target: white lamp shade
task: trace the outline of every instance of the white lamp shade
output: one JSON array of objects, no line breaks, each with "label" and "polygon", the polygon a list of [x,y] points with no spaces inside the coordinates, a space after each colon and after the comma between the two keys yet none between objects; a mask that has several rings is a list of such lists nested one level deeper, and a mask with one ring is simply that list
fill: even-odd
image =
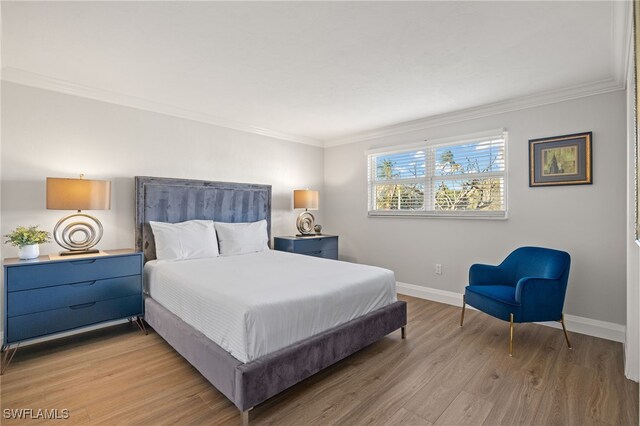
[{"label": "white lamp shade", "polygon": [[306,189],[304,190],[294,190],[294,209],[303,208],[313,210],[317,210],[319,203],[319,195],[318,191],[315,191]]}]

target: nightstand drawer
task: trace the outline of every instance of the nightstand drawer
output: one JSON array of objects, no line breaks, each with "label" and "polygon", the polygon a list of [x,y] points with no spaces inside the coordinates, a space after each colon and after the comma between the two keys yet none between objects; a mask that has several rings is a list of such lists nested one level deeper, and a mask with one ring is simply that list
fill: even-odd
[{"label": "nightstand drawer", "polygon": [[8,293],[7,314],[11,317],[82,304],[134,295],[141,293],[142,278],[140,274],[131,276],[84,282]]},{"label": "nightstand drawer", "polygon": [[141,258],[139,254],[125,256],[112,256],[100,258],[82,259],[57,262],[9,267],[7,273],[7,291],[11,292],[58,285],[83,282],[124,276],[141,274]]},{"label": "nightstand drawer", "polygon": [[313,237],[293,237],[287,236],[274,238],[274,249],[277,250],[323,258],[337,260],[338,258],[338,236],[332,235],[322,235]]},{"label": "nightstand drawer", "polygon": [[74,305],[63,308],[37,313],[7,318],[7,342],[10,343],[64,331],[105,321],[137,316],[142,314],[142,296],[140,294],[126,297],[91,303]]},{"label": "nightstand drawer", "polygon": [[296,253],[303,254],[320,251],[327,250],[338,250],[338,245],[337,238],[318,238],[306,237],[303,239],[295,240],[294,244]]}]

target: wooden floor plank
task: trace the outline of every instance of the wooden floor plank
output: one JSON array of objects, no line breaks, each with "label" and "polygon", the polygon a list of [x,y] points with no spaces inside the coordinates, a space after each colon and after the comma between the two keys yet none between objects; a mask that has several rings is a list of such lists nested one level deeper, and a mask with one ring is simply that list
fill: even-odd
[{"label": "wooden floor plank", "polygon": [[399,425],[410,426],[432,426],[432,423],[409,411],[404,408],[400,408],[386,423],[386,425],[391,426]]},{"label": "wooden floor plank", "polygon": [[[516,324],[514,358],[507,355],[508,323],[468,309],[463,329],[459,327],[460,308],[409,297],[400,296],[410,304],[406,341],[396,332],[258,406],[249,414],[253,425],[432,425],[453,424],[502,425],[525,424],[569,424],[638,425],[638,385],[624,378],[622,344],[571,333],[574,349],[569,351],[559,330],[535,324]],[[146,337],[128,323],[100,330],[19,349],[12,364],[0,380],[0,409],[30,408],[69,409],[71,418],[64,424],[82,425],[177,424],[208,424],[237,426],[240,420],[238,410],[152,330]],[[60,421],[2,419],[2,425],[48,424]]]},{"label": "wooden floor plank", "polygon": [[434,424],[434,426],[447,425],[455,425],[460,426],[482,424],[492,409],[494,404],[482,398],[476,396],[465,391],[461,391],[452,403],[445,409],[443,413]]},{"label": "wooden floor plank", "polygon": [[[433,423],[440,417],[444,411],[456,398],[469,380],[477,374],[495,350],[496,335],[492,327],[483,329],[475,338],[476,341],[482,339],[486,342],[492,342],[492,344],[485,344],[481,346],[483,352],[462,351],[449,359],[447,368],[439,369],[432,379],[427,382],[415,395],[408,399],[404,407]],[[465,328],[459,328],[461,337],[468,329],[469,325]],[[458,347],[463,339],[452,340]]]},{"label": "wooden floor plank", "polygon": [[[555,377],[550,380],[548,388],[544,394],[543,399],[534,422],[541,424],[555,425],[574,424],[586,425],[599,423],[589,415],[591,408],[589,404],[590,395],[596,391],[596,383],[595,372],[587,368],[578,365],[559,362],[553,372]],[[612,423],[615,419],[609,419]]]}]

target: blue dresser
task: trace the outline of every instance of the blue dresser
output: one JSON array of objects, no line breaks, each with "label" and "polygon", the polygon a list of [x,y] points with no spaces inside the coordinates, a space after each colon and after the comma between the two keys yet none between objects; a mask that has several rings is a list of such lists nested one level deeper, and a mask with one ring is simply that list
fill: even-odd
[{"label": "blue dresser", "polygon": [[275,250],[285,251],[293,253],[301,254],[330,259],[338,260],[338,236],[332,235],[317,235],[307,237],[287,236],[274,238],[274,246]]},{"label": "blue dresser", "polygon": [[29,261],[21,261],[17,259],[6,259],[4,265],[5,298],[3,351],[14,344],[31,339],[50,335],[118,319],[136,318],[142,326],[143,307],[142,286],[142,253],[137,253],[131,250],[112,250],[106,256],[92,257],[74,257],[58,260],[49,260],[48,255]]}]

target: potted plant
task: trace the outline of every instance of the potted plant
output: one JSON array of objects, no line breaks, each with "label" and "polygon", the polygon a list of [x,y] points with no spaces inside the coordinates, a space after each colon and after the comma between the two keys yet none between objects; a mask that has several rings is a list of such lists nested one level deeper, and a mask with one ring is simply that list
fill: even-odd
[{"label": "potted plant", "polygon": [[45,243],[51,241],[51,235],[48,231],[39,230],[37,226],[32,226],[26,227],[20,226],[8,234],[4,236],[9,239],[4,243],[9,243],[19,249],[19,258],[24,260],[37,258],[39,255],[39,244]]}]

